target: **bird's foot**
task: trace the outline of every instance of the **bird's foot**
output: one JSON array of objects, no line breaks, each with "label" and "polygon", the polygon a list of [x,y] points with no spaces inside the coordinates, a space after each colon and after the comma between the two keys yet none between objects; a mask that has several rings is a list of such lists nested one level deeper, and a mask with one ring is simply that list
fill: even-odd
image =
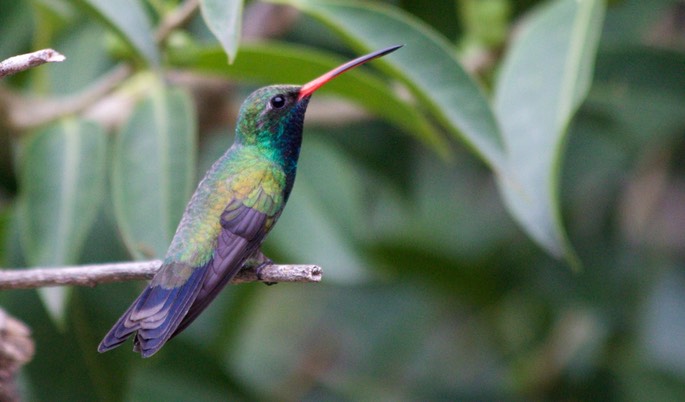
[{"label": "bird's foot", "polygon": [[258,280],[264,283],[269,286],[276,284],[278,282],[265,282],[263,278],[262,272],[265,267],[274,264],[272,260],[264,255],[259,249],[248,261],[248,265],[254,266],[254,270]]},{"label": "bird's foot", "polygon": [[268,286],[274,285],[278,283],[279,282],[274,282],[264,281],[263,279],[262,272],[265,267],[274,263],[270,259],[267,261],[263,262],[256,267],[255,270],[256,275],[258,280],[261,281]]}]

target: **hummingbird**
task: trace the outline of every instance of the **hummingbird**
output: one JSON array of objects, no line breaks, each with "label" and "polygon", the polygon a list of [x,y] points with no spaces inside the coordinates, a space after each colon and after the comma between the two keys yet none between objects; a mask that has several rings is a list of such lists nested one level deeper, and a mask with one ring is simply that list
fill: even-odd
[{"label": "hummingbird", "polygon": [[282,213],[293,187],[302,140],[303,125],[306,109],[313,93],[336,76],[376,58],[389,54],[403,46],[396,45],[370,53],[350,61],[301,86],[293,85],[278,85],[263,87],[250,94],[241,106],[236,126],[234,143],[211,167],[200,182],[186,208],[160,268],[147,286],[101,341],[97,351],[104,352],[119,346],[134,335],[133,350],[145,357],[151,356],[160,350],[167,341],[187,328],[201,313],[244,265],[256,266],[258,277],[262,268],[271,262],[260,250],[260,246]]}]

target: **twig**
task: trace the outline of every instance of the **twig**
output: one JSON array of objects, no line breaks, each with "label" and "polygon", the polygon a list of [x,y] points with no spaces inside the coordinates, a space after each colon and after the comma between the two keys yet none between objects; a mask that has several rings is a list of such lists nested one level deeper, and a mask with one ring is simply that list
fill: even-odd
[{"label": "twig", "polygon": [[166,40],[173,30],[187,23],[197,10],[199,6],[199,0],[186,0],[186,1],[165,17],[160,24],[155,35],[155,39],[158,44],[162,43]]},{"label": "twig", "polygon": [[65,56],[52,49],[44,49],[34,52],[20,55],[8,58],[0,63],[0,78],[10,75],[50,62],[61,62],[65,60]]},{"label": "twig", "polygon": [[11,127],[24,130],[37,127],[62,116],[77,113],[91,106],[103,97],[115,89],[133,73],[132,67],[124,64],[120,64],[101,77],[82,92],[66,97],[54,99],[26,99],[0,87],[0,94],[7,105],[9,122]]},{"label": "twig", "polygon": [[[0,290],[17,289],[28,289],[42,287],[71,285],[76,286],[94,286],[104,283],[151,279],[161,265],[161,260],[152,261],[86,265],[71,267],[20,269],[0,270]],[[322,269],[316,265],[266,265],[261,272],[261,278],[257,278],[255,270],[251,268],[244,268],[231,280],[232,284],[259,281],[270,283],[277,282],[321,282]]]}]

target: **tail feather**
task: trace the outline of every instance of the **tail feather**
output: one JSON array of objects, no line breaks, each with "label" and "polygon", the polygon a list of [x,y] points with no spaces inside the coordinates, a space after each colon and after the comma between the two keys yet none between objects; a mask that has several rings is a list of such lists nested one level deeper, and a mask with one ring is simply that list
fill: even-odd
[{"label": "tail feather", "polygon": [[[154,317],[159,313],[164,314],[165,310],[174,299],[180,288],[172,288],[167,292],[159,291],[149,292],[145,299],[138,305],[136,309],[132,311],[128,319],[129,323],[144,320],[154,320]],[[151,285],[147,289],[153,289],[156,287]]]},{"label": "tail feather", "polygon": [[127,325],[130,321],[130,315],[136,310],[138,306],[146,300],[151,288],[148,286],[139,296],[119,319],[112,328],[106,335],[98,346],[98,351],[101,353],[116,348],[128,339],[137,329],[135,326]]},{"label": "tail feather", "polygon": [[202,284],[202,280],[207,271],[206,266],[194,269],[187,281],[179,287],[166,288],[157,284],[148,286],[116,323],[103,339],[98,348],[98,352],[104,352],[119,346],[135,333],[134,344],[134,351],[140,352],[143,357],[149,357],[158,351],[173,334],[197,296]]},{"label": "tail feather", "polygon": [[177,302],[176,298],[183,287],[179,288],[165,289],[163,287],[161,291],[152,292],[152,296],[157,296],[157,300],[151,300],[149,297],[144,304],[131,315],[130,320],[133,322],[141,322],[141,329],[153,329],[158,327],[161,321],[163,322],[168,316],[168,314],[173,304]]},{"label": "tail feather", "polygon": [[179,324],[170,338],[175,336],[182,332],[186,328],[201,314],[216,297],[220,292],[237,273],[242,268],[242,264],[234,264],[234,266],[230,267],[228,272],[224,274],[218,282],[212,283],[210,288],[205,283],[192,306],[188,311]]},{"label": "tail feather", "polygon": [[196,297],[192,305],[179,324],[170,338],[174,337],[185,329],[201,314],[242,267],[244,262],[252,255],[259,250],[259,246],[261,239],[250,242],[244,238],[229,231],[224,230],[218,239],[217,249],[212,259],[207,266],[207,274],[199,292]]}]

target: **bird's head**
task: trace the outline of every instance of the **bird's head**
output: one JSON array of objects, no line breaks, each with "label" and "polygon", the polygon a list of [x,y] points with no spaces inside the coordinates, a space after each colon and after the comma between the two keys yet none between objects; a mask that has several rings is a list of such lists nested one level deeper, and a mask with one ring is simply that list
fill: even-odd
[{"label": "bird's head", "polygon": [[248,96],[241,107],[238,121],[237,142],[246,145],[256,145],[262,147],[270,147],[277,146],[280,139],[294,130],[301,132],[305,113],[310,97],[299,99],[300,86],[290,85],[275,85],[258,89]]},{"label": "bird's head", "polygon": [[349,70],[376,58],[383,56],[396,50],[403,45],[397,45],[365,55],[344,64],[301,86],[289,85],[277,85],[260,88],[248,96],[241,108],[238,120],[236,140],[239,144],[248,145],[255,145],[267,151],[287,151],[294,147],[293,151],[299,152],[304,117],[309,100],[315,91],[337,76]]}]

